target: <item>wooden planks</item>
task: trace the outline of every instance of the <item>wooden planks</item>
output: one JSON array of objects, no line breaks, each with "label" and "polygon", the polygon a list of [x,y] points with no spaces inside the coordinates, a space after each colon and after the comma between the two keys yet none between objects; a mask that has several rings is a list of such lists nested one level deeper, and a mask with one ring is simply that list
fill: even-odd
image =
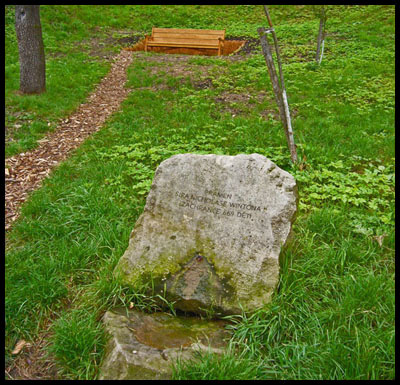
[{"label": "wooden planks", "polygon": [[150,41],[149,40],[148,45],[164,45],[168,44],[173,45],[186,45],[207,46],[218,47],[219,45],[219,41],[209,40],[204,40],[196,39],[194,40],[186,38],[160,38],[154,41]]},{"label": "wooden planks", "polygon": [[145,52],[148,46],[180,47],[191,48],[205,48],[218,49],[218,55],[220,55],[225,36],[225,30],[211,30],[189,29],[161,28],[152,27],[152,36],[146,36],[145,41]]},{"label": "wooden planks", "polygon": [[152,33],[156,32],[160,32],[186,34],[194,34],[201,33],[211,35],[219,35],[224,36],[225,34],[225,30],[214,30],[194,29],[186,29],[166,28],[159,28],[153,27],[152,29]]},{"label": "wooden planks", "polygon": [[213,41],[217,40],[221,36],[216,37],[216,35],[198,34],[181,34],[175,33],[171,34],[167,33],[157,33],[152,36],[155,39],[180,39],[185,38],[183,39],[198,40],[196,39],[203,40],[209,40]]}]

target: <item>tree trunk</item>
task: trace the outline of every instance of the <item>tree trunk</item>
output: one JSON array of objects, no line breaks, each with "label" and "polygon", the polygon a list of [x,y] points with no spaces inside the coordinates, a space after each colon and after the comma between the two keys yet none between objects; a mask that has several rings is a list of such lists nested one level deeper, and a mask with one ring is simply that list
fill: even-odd
[{"label": "tree trunk", "polygon": [[275,97],[276,103],[277,103],[280,117],[284,130],[291,155],[291,159],[293,163],[297,163],[297,155],[296,146],[294,142],[292,127],[291,126],[290,115],[287,102],[286,91],[282,91],[280,87],[279,82],[274,63],[270,46],[266,37],[266,29],[262,27],[257,30],[260,36],[260,40],[262,49],[265,59],[269,73]]},{"label": "tree trunk", "polygon": [[27,94],[37,94],[46,91],[45,80],[45,58],[39,9],[39,5],[15,5],[15,25],[19,51],[20,73],[20,92]]},{"label": "tree trunk", "polygon": [[284,111],[283,102],[281,95],[281,91],[278,78],[274,64],[271,49],[265,34],[267,29],[261,27],[257,30],[259,34],[261,46],[270,76],[275,98],[278,108],[281,120],[284,126],[286,126],[286,119]]},{"label": "tree trunk", "polygon": [[[289,107],[287,99],[286,91],[281,61],[280,56],[279,47],[275,31],[273,27],[271,19],[269,14],[268,7],[264,5],[264,9],[270,28],[273,37],[278,66],[281,84],[280,85],[280,90],[281,102],[283,109],[282,115],[283,114],[285,118],[282,122],[283,123],[286,136],[291,155],[292,162],[295,163],[297,162],[297,153],[291,122]],[[268,44],[266,36],[264,36],[265,39],[264,46]],[[272,54],[271,56],[271,61],[273,67],[273,66]],[[265,49],[265,47],[262,48]]]}]

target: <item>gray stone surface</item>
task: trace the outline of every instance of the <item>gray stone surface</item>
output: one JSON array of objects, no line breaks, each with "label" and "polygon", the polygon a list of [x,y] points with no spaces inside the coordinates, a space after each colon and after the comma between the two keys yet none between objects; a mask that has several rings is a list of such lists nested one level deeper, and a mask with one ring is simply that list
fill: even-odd
[{"label": "gray stone surface", "polygon": [[200,350],[208,350],[219,355],[225,346],[229,333],[224,329],[225,324],[221,321],[207,321],[192,317],[174,317],[166,313],[147,314],[139,311],[131,311],[127,312],[123,309],[105,312],[103,319],[109,337],[99,375],[99,380],[155,380],[170,379],[172,374],[172,365],[178,358],[185,359],[194,359],[194,352]]},{"label": "gray stone surface", "polygon": [[138,220],[132,232],[128,248],[118,263],[115,272],[123,283],[134,287],[152,280],[157,292],[164,293],[171,300],[176,301],[175,307],[190,312],[203,313],[211,309],[218,314],[228,314],[241,313],[241,305],[245,311],[254,310],[268,303],[279,279],[279,254],[289,235],[297,207],[296,183],[293,177],[262,155],[257,154],[232,156],[212,155],[180,154],[165,160],[157,169],[144,211]]}]

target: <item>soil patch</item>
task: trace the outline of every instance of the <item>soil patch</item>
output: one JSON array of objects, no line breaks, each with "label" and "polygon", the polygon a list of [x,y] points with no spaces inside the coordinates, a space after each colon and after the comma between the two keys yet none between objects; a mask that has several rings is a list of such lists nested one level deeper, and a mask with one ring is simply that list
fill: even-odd
[{"label": "soil patch", "polygon": [[213,86],[212,79],[210,78],[206,78],[198,81],[193,81],[192,83],[194,88],[197,89],[203,89],[212,88]]},{"label": "soil patch", "polygon": [[230,36],[232,37],[227,37],[225,38],[225,42],[232,40],[235,41],[242,41],[245,43],[244,44],[237,53],[239,54],[243,54],[247,55],[252,54],[259,54],[261,51],[261,46],[260,41],[258,38],[254,38],[245,36]]},{"label": "soil patch", "polygon": [[[209,76],[210,65],[201,65],[189,63],[191,56],[183,54],[167,55],[147,55],[143,52],[137,52],[134,56],[149,63],[155,63],[155,65],[149,65],[149,74],[163,76],[159,73],[163,73],[174,78],[182,78],[183,83],[188,77],[194,88],[199,89],[209,88],[212,87],[212,80]],[[162,83],[151,87],[150,88],[154,90],[163,89],[171,89],[166,84]]]},{"label": "soil patch", "polygon": [[9,364],[5,366],[5,378],[15,380],[52,380],[59,379],[59,371],[57,367],[55,358],[48,352],[48,347],[51,335],[50,324],[50,319],[43,328],[44,330],[34,342],[27,342],[22,349]]},{"label": "soil patch", "polygon": [[108,59],[112,58],[115,54],[115,47],[121,47],[119,48],[127,47],[133,44],[136,44],[141,38],[142,40],[142,35],[130,35],[123,37],[115,37],[111,36],[104,38],[94,38],[89,41],[91,47],[89,55],[102,57]]},{"label": "soil patch", "polygon": [[[176,78],[182,78],[182,82],[190,81],[194,89],[199,90],[204,89],[215,88],[214,81],[215,75],[212,70],[214,66],[208,65],[191,63],[191,57],[185,54],[167,55],[148,55],[143,52],[136,52],[134,57],[149,63],[148,70],[152,75],[164,76],[167,75]],[[270,106],[276,106],[271,96],[264,91],[247,93],[236,93],[225,91],[215,97],[216,108],[214,115],[216,118],[219,113],[228,113],[234,116],[246,114],[258,105],[267,101]],[[262,111],[260,115],[268,119],[271,117],[274,119],[280,119],[277,110],[273,108],[269,108]],[[174,91],[165,82],[148,87],[144,87],[139,89],[150,89],[156,92],[160,89],[168,89]],[[242,60],[243,55],[235,55],[222,58],[222,60]]]},{"label": "soil patch", "polygon": [[[270,98],[266,92],[262,91],[255,94],[236,93],[224,92],[222,93],[215,98],[216,105],[221,113],[227,112],[234,116],[244,114],[251,110],[255,105],[263,103],[268,100],[270,105],[274,107],[274,102]],[[271,109],[266,109],[259,113],[262,116],[266,118],[272,117],[274,119],[279,119],[279,115],[277,110]]]}]

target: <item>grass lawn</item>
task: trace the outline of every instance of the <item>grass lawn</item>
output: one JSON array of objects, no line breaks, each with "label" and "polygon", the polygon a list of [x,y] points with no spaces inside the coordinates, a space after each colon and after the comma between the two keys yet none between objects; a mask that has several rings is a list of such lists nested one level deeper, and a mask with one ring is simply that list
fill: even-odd
[{"label": "grass lawn", "polygon": [[[174,154],[186,152],[228,154],[261,153],[295,176],[299,189],[299,209],[291,240],[283,252],[279,289],[269,307],[231,318],[232,339],[224,356],[202,355],[199,362],[175,362],[174,379],[395,379],[395,335],[394,130],[395,29],[393,5],[329,6],[324,57],[319,67],[314,62],[319,21],[308,6],[276,5],[269,9],[279,41],[294,132],[302,167],[292,166],[260,46],[254,54],[223,57],[178,56],[136,52],[127,77],[132,91],[116,114],[51,174],[23,206],[21,216],[7,235],[5,268],[6,368],[17,358],[11,352],[18,340],[35,341],[45,332],[50,334],[47,352],[54,358],[61,379],[96,379],[106,339],[100,318],[106,310],[118,305],[129,306],[130,302],[148,311],[154,310],[152,299],[117,283],[111,273],[127,246],[130,233],[143,208],[158,163]],[[267,24],[260,5],[96,5],[42,5],[41,14],[47,71],[47,94],[23,97],[17,93],[19,80],[18,52],[13,21],[13,6],[6,6],[5,47],[6,157],[35,147],[38,139],[81,104],[109,69],[109,56],[118,52],[128,36],[134,39],[149,32],[152,26],[184,28],[226,29],[227,36],[257,37],[257,27]]]}]

